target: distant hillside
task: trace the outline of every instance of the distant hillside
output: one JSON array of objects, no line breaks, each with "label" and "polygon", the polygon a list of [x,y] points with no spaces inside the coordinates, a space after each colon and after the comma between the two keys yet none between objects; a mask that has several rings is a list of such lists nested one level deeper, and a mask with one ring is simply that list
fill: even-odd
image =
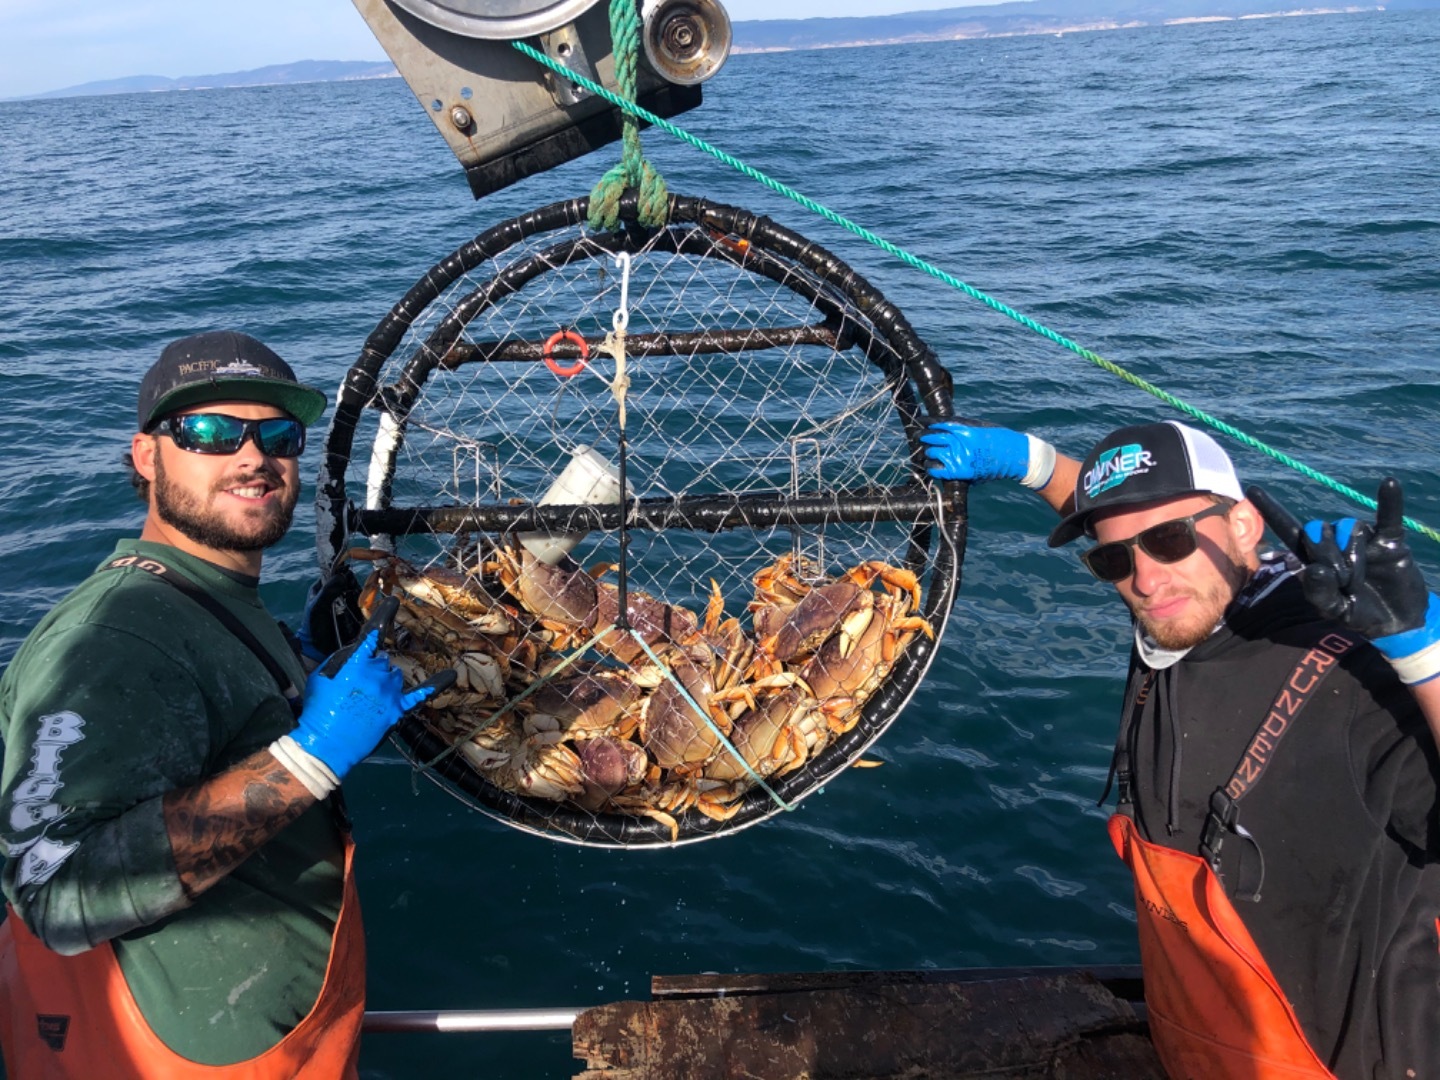
[{"label": "distant hillside", "polygon": [[286,64],[268,66],[248,71],[174,78],[144,75],[87,83],[32,96],[38,98],[109,95],[126,93],[206,89],[378,78],[396,76],[396,70],[389,61],[322,61],[307,60]]},{"label": "distant hillside", "polygon": [[1440,0],[1151,0],[1018,0],[994,5],[913,12],[884,16],[751,21],[734,23],[734,51],[738,53],[873,44],[1041,34],[1173,24],[1197,21],[1288,15],[1440,8]]},{"label": "distant hillside", "polygon": [[[1440,9],[1440,0],[1013,0],[1005,3],[878,16],[738,21],[733,24],[734,52],[741,53],[1114,29],[1209,20],[1370,11]],[[397,75],[390,62],[342,61],[303,61],[240,72],[186,77],[139,76],[81,84],[32,97],[51,98],[380,78]]]}]

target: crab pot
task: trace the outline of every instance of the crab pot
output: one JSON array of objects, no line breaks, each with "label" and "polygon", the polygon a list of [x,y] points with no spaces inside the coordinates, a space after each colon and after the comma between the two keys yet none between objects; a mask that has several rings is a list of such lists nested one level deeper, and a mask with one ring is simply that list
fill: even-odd
[{"label": "crab pot", "polygon": [[[931,481],[919,439],[929,421],[952,417],[951,378],[896,306],[822,246],[745,210],[672,194],[664,227],[639,227],[631,196],[613,233],[588,230],[586,198],[551,204],[488,229],[431,267],[376,326],[341,385],[318,486],[317,542],[323,567],[336,569],[356,547],[368,553],[351,568],[376,591],[401,591],[409,621],[390,648],[422,666],[496,667],[504,687],[478,674],[442,708],[421,708],[394,735],[414,766],[467,805],[516,827],[562,841],[599,846],[669,845],[718,837],[767,819],[815,792],[861,756],[903,709],[930,665],[960,583],[966,535],[966,485]],[[625,687],[611,716],[573,705],[595,682]]]}]

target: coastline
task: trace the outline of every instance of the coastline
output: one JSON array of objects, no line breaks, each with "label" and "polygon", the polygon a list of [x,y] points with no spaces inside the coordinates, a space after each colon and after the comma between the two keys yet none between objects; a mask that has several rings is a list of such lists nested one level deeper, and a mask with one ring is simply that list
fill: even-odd
[{"label": "coastline", "polygon": [[[1103,19],[1084,22],[1057,22],[1052,25],[1038,25],[1002,30],[963,26],[939,31],[921,31],[911,34],[794,44],[748,45],[738,42],[731,47],[731,55],[739,55],[909,44],[940,41],[995,39],[1015,37],[1050,36],[1143,28],[1149,26],[1173,26],[1204,23],[1233,22],[1261,19],[1384,12],[1385,4],[1351,4],[1343,7],[1300,8],[1281,12],[1181,17],[1156,21]],[[746,26],[764,26],[763,22],[735,23],[738,38]],[[806,22],[822,22],[827,20],[806,20]]]},{"label": "coastline", "polygon": [[[1011,9],[1029,6],[1015,3],[907,12],[890,15],[734,21],[731,55],[745,55],[982,39],[1067,35],[1152,27],[1310,16],[1357,14],[1387,11],[1390,0],[1372,2],[1231,14],[1198,14],[1155,19],[1097,14],[1091,17],[1018,13]],[[319,61],[307,60],[221,74],[172,77],[145,75],[98,81],[35,94],[0,98],[0,104],[136,93],[157,93],[399,78],[397,70],[387,61]],[[1006,9],[1003,14],[981,14],[996,9]]]}]

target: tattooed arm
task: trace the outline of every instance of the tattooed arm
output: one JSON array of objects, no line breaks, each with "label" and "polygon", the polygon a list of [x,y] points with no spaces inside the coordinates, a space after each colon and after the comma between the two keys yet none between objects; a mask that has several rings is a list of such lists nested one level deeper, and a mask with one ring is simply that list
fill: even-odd
[{"label": "tattooed arm", "polygon": [[[401,678],[377,650],[373,632],[335,675],[312,675],[299,724],[261,751],[206,779],[214,738],[210,701],[193,672],[177,666],[170,652],[123,631],[85,626],[83,634],[50,635],[39,675],[13,681],[22,690],[12,698],[0,693],[0,723],[8,781],[0,787],[0,850],[4,853],[3,888],[22,920],[52,950],[69,956],[170,917],[220,887],[256,850],[308,815],[346,772],[369,753],[402,712],[430,696],[430,688],[405,693]],[[263,726],[285,731],[290,709],[265,685],[247,679],[228,689],[254,691],[239,710],[270,709]]]},{"label": "tattooed arm", "polygon": [[[313,804],[330,792],[354,765],[369,754],[401,715],[449,683],[440,675],[410,693],[404,693],[402,677],[378,650],[381,627],[372,627],[335,672],[315,672],[307,682],[305,703],[293,732],[217,776],[200,784],[164,795],[164,820],[182,887],[191,901],[219,881]],[[392,600],[377,621],[392,619],[396,605]]]},{"label": "tattooed arm", "polygon": [[[190,906],[317,803],[317,795],[265,748],[205,781],[148,798],[113,816],[87,821],[83,813],[66,811],[37,822],[37,827],[17,843],[12,834],[0,834],[0,846],[6,847],[4,889],[23,921],[50,949],[69,956],[168,917]],[[65,735],[58,716],[41,733]],[[68,714],[78,727],[84,721],[76,714]],[[80,744],[66,746],[72,753]]]},{"label": "tattooed arm", "polygon": [[163,799],[163,816],[181,886],[191,901],[222,879],[317,801],[304,784],[266,749],[258,752],[198,785],[166,794]]}]

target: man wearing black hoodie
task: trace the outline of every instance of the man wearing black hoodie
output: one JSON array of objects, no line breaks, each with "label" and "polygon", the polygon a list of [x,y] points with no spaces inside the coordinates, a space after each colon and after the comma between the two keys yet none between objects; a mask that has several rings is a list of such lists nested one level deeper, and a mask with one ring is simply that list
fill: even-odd
[{"label": "man wearing black hoodie", "polygon": [[[1428,594],[1403,539],[1398,484],[1383,486],[1376,524],[1300,525],[1257,488],[1247,498],[1223,449],[1202,432],[1174,422],[1121,428],[1076,462],[1030,434],[958,423],[937,424],[924,437],[935,477],[948,480],[1015,479],[1039,493],[1063,518],[1048,542],[1057,547],[1085,535],[1098,542],[1080,557],[1097,579],[1114,585],[1134,616],[1135,636],[1112,771],[1119,798],[1110,837],[1136,878],[1136,910],[1152,1035],[1165,1067],[1174,1077],[1421,1077],[1440,1071],[1440,844],[1435,730],[1440,723],[1440,602]],[[1259,552],[1266,519],[1299,555]]]}]

